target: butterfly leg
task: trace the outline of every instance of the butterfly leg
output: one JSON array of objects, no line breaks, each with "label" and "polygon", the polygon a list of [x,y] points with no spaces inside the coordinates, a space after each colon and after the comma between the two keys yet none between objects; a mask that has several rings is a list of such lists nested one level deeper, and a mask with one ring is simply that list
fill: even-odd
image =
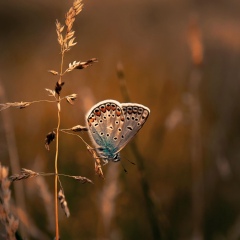
[{"label": "butterfly leg", "polygon": [[109,161],[107,159],[103,159],[102,157],[103,165],[104,167],[107,163],[108,164]]}]

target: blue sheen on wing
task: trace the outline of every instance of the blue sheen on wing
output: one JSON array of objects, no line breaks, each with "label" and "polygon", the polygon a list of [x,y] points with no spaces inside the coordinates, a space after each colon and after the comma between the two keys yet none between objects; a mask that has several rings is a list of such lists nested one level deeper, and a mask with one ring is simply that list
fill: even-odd
[{"label": "blue sheen on wing", "polygon": [[115,161],[120,161],[120,150],[124,148],[128,142],[132,139],[141,128],[146,121],[149,115],[150,111],[148,108],[140,104],[132,103],[125,103],[121,104],[114,100],[106,100],[100,102],[92,107],[89,111],[86,116],[86,121],[88,125],[89,130],[88,132],[94,146],[100,158],[104,159],[106,162],[110,160]]}]

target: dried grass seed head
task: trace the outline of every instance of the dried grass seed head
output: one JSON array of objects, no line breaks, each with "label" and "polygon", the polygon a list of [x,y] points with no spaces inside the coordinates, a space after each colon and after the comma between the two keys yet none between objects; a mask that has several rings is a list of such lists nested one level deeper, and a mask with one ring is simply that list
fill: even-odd
[{"label": "dried grass seed head", "polygon": [[65,99],[66,99],[68,103],[73,104],[74,104],[75,99],[76,101],[77,95],[78,94],[72,94],[65,97]]},{"label": "dried grass seed head", "polygon": [[58,197],[61,207],[63,210],[66,216],[68,217],[70,216],[70,212],[68,206],[67,201],[66,201],[64,193],[62,189],[60,189],[58,193]]},{"label": "dried grass seed head", "polygon": [[39,176],[39,173],[33,171],[25,168],[22,168],[21,173],[19,174],[15,174],[9,177],[9,180],[13,181],[17,181],[30,178],[34,177]]},{"label": "dried grass seed head", "polygon": [[48,150],[50,150],[49,146],[51,142],[55,139],[56,134],[53,130],[52,132],[49,132],[46,137],[45,140],[45,148]]},{"label": "dried grass seed head", "polygon": [[88,131],[88,128],[85,126],[77,125],[71,128],[71,130],[75,132]]},{"label": "dried grass seed head", "polygon": [[93,184],[92,180],[88,179],[88,178],[80,176],[72,176],[74,179],[80,181],[82,184],[89,183]]}]

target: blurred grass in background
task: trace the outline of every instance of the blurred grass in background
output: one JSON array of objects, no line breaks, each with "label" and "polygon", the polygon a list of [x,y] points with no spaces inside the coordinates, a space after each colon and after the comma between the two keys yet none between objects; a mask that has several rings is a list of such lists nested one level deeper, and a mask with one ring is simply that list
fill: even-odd
[{"label": "blurred grass in background", "polygon": [[[240,87],[240,2],[236,0],[224,1],[181,1],[147,0],[117,1],[104,0],[100,1],[84,1],[84,9],[77,19],[74,28],[78,44],[67,54],[66,63],[76,60],[84,61],[96,56],[100,62],[85,70],[72,72],[64,79],[65,87],[62,95],[76,93],[80,96],[74,106],[62,104],[62,128],[67,128],[79,124],[84,124],[84,114],[96,102],[110,98],[123,102],[115,69],[120,61],[123,65],[129,93],[133,102],[144,104],[151,109],[151,114],[146,124],[135,139],[145,159],[146,174],[150,185],[151,195],[155,204],[160,226],[164,239],[191,239],[194,235],[194,221],[192,193],[193,182],[191,153],[193,146],[191,135],[191,115],[188,103],[189,83],[194,67],[188,42],[189,29],[193,16],[200,31],[203,48],[203,62],[200,69],[201,79],[198,90],[201,116],[199,120],[201,155],[202,167],[201,172],[204,189],[201,205],[203,217],[199,224],[200,239],[239,239],[240,235],[240,174],[240,129],[239,125],[240,117],[239,93]],[[129,174],[124,173],[121,166],[111,163],[104,167],[106,180],[99,179],[94,173],[92,158],[87,152],[83,143],[76,138],[61,134],[60,147],[59,172],[69,174],[86,176],[94,181],[94,185],[81,185],[69,179],[62,179],[71,214],[69,220],[62,215],[60,221],[61,239],[153,239],[148,221],[137,168],[123,159],[122,161]],[[60,53],[55,30],[55,19],[63,21],[65,13],[71,4],[66,1],[40,1],[28,2],[20,0],[0,2],[0,79],[5,89],[5,94],[8,102],[47,99],[47,93],[44,88],[53,88],[57,79],[46,71],[52,69],[58,70],[60,62]],[[45,135],[56,126],[57,117],[55,104],[35,104],[24,110],[9,109],[15,132],[21,167],[29,168],[37,171],[52,172],[54,163],[54,145],[48,153],[44,147]],[[41,186],[36,179],[23,181],[27,206],[27,212],[36,226],[50,238],[52,234],[40,192]],[[0,119],[1,162],[9,167],[9,160],[2,120]],[[112,193],[106,206],[111,206],[108,220],[103,216],[104,200]],[[135,160],[130,148],[126,147],[122,154],[131,160]],[[45,178],[50,192],[53,192],[53,179]],[[114,189],[106,187],[113,181],[115,185]],[[87,134],[83,134],[88,141]]]}]

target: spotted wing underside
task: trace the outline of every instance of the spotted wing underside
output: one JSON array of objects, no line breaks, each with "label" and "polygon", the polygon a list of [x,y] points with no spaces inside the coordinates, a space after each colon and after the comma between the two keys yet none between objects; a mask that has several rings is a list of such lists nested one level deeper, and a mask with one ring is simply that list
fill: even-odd
[{"label": "spotted wing underside", "polygon": [[[89,111],[86,116],[86,120],[88,125],[90,137],[93,143],[96,148],[101,148],[108,149],[109,154],[113,155],[117,153],[126,146],[126,145],[137,133],[142,127],[146,121],[151,111],[146,107],[140,104],[132,103],[120,103],[114,100],[105,100],[93,106]],[[106,158],[109,156],[105,156]]]},{"label": "spotted wing underside", "polygon": [[121,107],[123,111],[124,118],[124,122],[122,130],[122,138],[118,146],[119,151],[125,147],[128,142],[132,139],[143,126],[147,119],[150,113],[150,109],[145,106],[140,104],[132,103],[123,103],[122,102]]},{"label": "spotted wing underside", "polygon": [[114,100],[107,100],[100,102],[94,106],[89,111],[86,116],[87,122],[89,129],[89,134],[91,139],[93,143],[96,147],[107,148],[111,149],[113,153],[118,150],[116,148],[120,140],[119,137],[119,132],[121,132],[124,121],[124,117],[123,112],[121,108],[121,104]]}]

